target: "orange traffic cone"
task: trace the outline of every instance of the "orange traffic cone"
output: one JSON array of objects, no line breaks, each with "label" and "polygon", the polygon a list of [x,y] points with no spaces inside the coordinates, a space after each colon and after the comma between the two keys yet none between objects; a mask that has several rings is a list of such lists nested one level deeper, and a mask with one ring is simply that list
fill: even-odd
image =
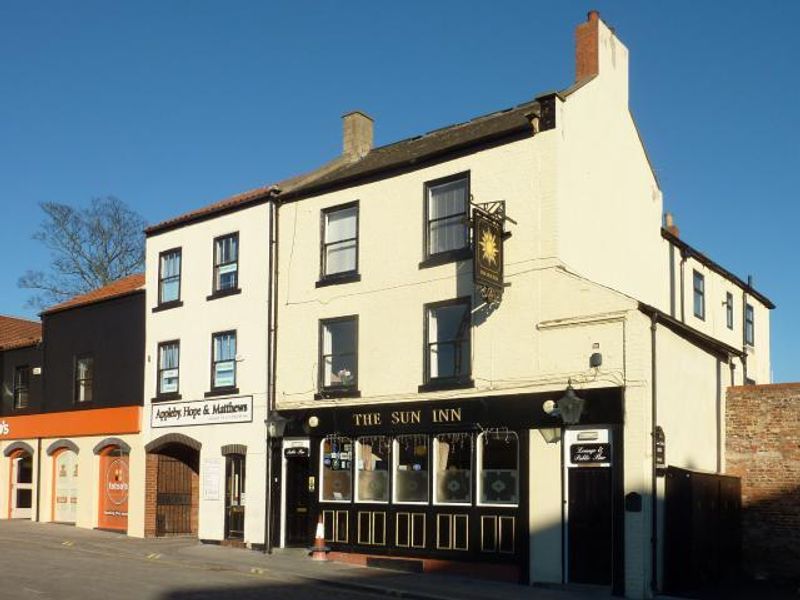
[{"label": "orange traffic cone", "polygon": [[331,549],[325,545],[324,534],[324,525],[322,515],[320,515],[316,528],[314,545],[309,549],[313,560],[324,561],[328,561],[327,554]]}]

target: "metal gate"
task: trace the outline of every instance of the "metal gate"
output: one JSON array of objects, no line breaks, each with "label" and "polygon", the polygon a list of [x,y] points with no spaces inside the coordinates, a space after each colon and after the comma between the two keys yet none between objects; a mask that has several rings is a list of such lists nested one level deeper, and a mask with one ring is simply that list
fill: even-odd
[{"label": "metal gate", "polygon": [[187,535],[193,533],[191,520],[192,504],[192,470],[187,464],[170,456],[158,455],[157,495],[156,506],[156,536],[175,535]]}]

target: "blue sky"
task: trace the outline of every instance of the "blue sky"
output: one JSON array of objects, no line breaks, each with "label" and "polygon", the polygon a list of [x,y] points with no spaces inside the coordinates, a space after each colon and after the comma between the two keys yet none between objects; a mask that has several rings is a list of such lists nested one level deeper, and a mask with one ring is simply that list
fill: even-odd
[{"label": "blue sky", "polygon": [[800,298],[794,241],[800,214],[795,178],[800,171],[800,81],[798,77],[800,2],[673,2],[578,1],[566,2],[371,2],[311,1],[278,2],[138,1],[27,2],[20,0],[0,3],[0,205],[4,258],[0,264],[0,313],[32,316],[24,307],[28,292],[16,288],[17,277],[29,268],[45,268],[48,256],[31,238],[40,219],[38,202],[84,203],[94,196],[117,195],[153,223],[237,192],[308,170],[340,152],[341,114],[358,107],[376,118],[376,144],[383,144],[525,101],[544,91],[566,87],[574,76],[573,30],[591,8],[597,8],[631,51],[631,105],[663,189],[666,209],[675,213],[683,238],[743,278],[753,273],[756,286],[779,306],[772,314],[773,365],[775,381],[800,380],[793,339],[800,338]]}]

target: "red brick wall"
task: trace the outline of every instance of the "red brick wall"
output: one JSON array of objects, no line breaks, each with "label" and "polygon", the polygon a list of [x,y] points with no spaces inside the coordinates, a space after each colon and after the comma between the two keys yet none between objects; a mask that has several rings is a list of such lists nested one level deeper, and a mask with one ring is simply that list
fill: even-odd
[{"label": "red brick wall", "polygon": [[146,456],[145,491],[145,522],[144,531],[145,537],[155,537],[156,533],[156,512],[157,490],[158,464],[158,455],[149,453]]},{"label": "red brick wall", "polygon": [[743,567],[750,575],[778,580],[800,579],[800,383],[732,387],[728,389],[726,422],[727,432],[726,448],[727,455],[726,472],[741,477],[742,487]]},{"label": "red brick wall", "polygon": [[580,81],[585,78],[599,73],[599,14],[595,11],[590,11],[587,18],[587,21],[578,25],[575,32],[576,44],[576,81]]}]

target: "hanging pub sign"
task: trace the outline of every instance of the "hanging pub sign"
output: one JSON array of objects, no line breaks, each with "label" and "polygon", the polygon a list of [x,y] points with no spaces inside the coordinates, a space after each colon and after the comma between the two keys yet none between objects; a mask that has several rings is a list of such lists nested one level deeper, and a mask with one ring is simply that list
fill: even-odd
[{"label": "hanging pub sign", "polygon": [[481,210],[475,209],[473,213],[473,257],[474,283],[478,286],[495,290],[499,293],[503,287],[503,229],[502,220],[493,217]]}]

